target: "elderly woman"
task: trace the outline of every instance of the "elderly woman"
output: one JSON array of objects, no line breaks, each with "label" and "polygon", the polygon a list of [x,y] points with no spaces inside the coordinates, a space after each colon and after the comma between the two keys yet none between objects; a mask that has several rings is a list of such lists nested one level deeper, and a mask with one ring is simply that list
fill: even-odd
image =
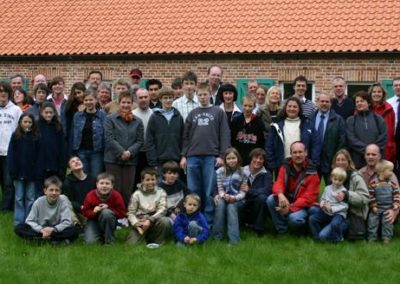
[{"label": "elderly woman", "polygon": [[391,105],[388,103],[386,101],[387,94],[382,85],[378,82],[370,86],[368,93],[371,97],[372,101],[372,106],[371,110],[376,114],[382,116],[385,122],[387,129],[387,141],[386,146],[384,151],[386,160],[388,160],[395,163],[396,157],[396,144],[394,134],[395,136],[395,113]]},{"label": "elderly woman", "polygon": [[378,145],[381,151],[382,156],[384,156],[384,151],[387,140],[387,130],[384,119],[380,116],[370,111],[371,103],[371,98],[367,92],[363,91],[359,91],[354,96],[356,108],[356,114],[349,117],[346,121],[346,131],[347,145],[350,151],[352,159],[354,162],[356,169],[362,168],[366,163],[364,159],[364,154],[366,146],[373,143]]},{"label": "elderly woman", "polygon": [[[352,240],[361,239],[365,239],[366,235],[366,221],[368,214],[369,195],[367,186],[361,175],[356,170],[354,164],[348,151],[344,149],[340,149],[335,155],[332,162],[332,168],[339,167],[345,169],[347,173],[347,177],[344,183],[344,187],[348,190],[344,193],[343,191],[336,196],[337,201],[344,201],[349,204],[349,208],[347,216],[347,221],[341,229],[343,235],[347,235],[347,238]],[[343,239],[335,239],[330,225],[328,225],[323,228],[318,237],[313,235],[313,237],[323,241],[339,242]],[[309,224],[313,223],[314,224],[323,222],[319,218],[318,210],[322,210],[318,207],[314,206],[310,210]]]},{"label": "elderly woman", "polygon": [[104,159],[106,171],[115,176],[115,181],[114,188],[122,194],[122,195],[127,206],[134,188],[135,172],[138,160],[138,154],[144,139],[144,130],[142,121],[132,114],[132,109],[133,97],[129,91],[124,91],[120,93],[118,98],[119,108],[118,112],[112,114],[106,117],[104,125],[105,143],[105,150]]}]

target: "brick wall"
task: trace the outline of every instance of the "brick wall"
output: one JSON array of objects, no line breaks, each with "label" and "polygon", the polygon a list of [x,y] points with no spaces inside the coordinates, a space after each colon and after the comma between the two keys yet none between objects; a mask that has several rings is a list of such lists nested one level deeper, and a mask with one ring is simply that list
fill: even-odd
[{"label": "brick wall", "polygon": [[349,81],[373,82],[379,80],[392,78],[400,75],[400,58],[375,57],[370,59],[336,58],[331,58],[321,59],[302,59],[264,58],[251,59],[235,58],[209,60],[199,59],[180,59],[109,60],[55,61],[0,61],[0,78],[4,78],[16,73],[20,73],[31,80],[38,73],[44,74],[49,78],[56,76],[61,76],[65,77],[67,93],[73,82],[84,80],[90,70],[98,70],[102,71],[106,80],[113,80],[119,78],[127,78],[131,68],[137,67],[141,69],[145,78],[158,78],[165,84],[169,85],[175,77],[181,75],[188,70],[196,72],[200,81],[206,80],[207,67],[213,64],[219,64],[224,68],[223,81],[235,82],[238,78],[271,78],[277,82],[290,81],[298,75],[302,74],[315,83],[316,92],[329,92],[331,88],[331,79],[336,76],[343,76]]}]

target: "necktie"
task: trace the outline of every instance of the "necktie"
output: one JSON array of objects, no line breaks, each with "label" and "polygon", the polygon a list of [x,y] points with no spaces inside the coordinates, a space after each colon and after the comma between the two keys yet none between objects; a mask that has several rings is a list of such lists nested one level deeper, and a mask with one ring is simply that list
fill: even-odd
[{"label": "necktie", "polygon": [[320,143],[323,143],[324,137],[324,123],[325,115],[323,114],[320,115],[320,120],[317,131],[318,131],[318,135]]}]

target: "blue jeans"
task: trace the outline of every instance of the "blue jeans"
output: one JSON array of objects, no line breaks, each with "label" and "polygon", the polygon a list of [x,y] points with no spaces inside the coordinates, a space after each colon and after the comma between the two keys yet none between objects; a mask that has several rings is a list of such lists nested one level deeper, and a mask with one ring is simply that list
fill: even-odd
[{"label": "blue jeans", "polygon": [[10,210],[8,211],[12,211],[14,207],[14,198],[15,194],[14,189],[12,178],[10,177],[9,172],[7,160],[7,156],[0,156],[0,185],[2,189],[2,199],[1,210],[5,211]]},{"label": "blue jeans", "polygon": [[347,231],[348,226],[346,220],[343,216],[338,214],[330,215],[326,214],[321,208],[315,206],[311,208],[310,207],[309,227],[313,237],[316,240],[324,241],[337,242],[343,240],[343,235],[345,231]]},{"label": "blue jeans", "polygon": [[77,154],[78,156],[81,160],[83,164],[85,173],[90,174],[92,177],[97,178],[97,175],[103,172],[104,172],[104,156],[103,152],[99,152],[88,150],[79,150]]},{"label": "blue jeans", "polygon": [[188,187],[190,191],[197,194],[201,197],[202,203],[202,211],[204,214],[209,225],[212,225],[213,221],[214,213],[214,203],[213,199],[214,191],[216,188],[216,177],[215,168],[216,156],[191,156],[187,158],[187,173]]},{"label": "blue jeans", "polygon": [[15,226],[19,224],[24,223],[28,215],[35,200],[36,196],[35,183],[34,181],[18,180],[14,180],[15,194],[15,200],[14,223]]},{"label": "blue jeans", "polygon": [[232,244],[236,244],[240,242],[239,223],[238,212],[245,202],[243,200],[232,203],[227,203],[224,199],[220,199],[217,204],[215,212],[215,217],[213,227],[213,235],[215,239],[220,240],[223,238],[224,231],[225,225],[227,226],[228,236],[229,242]]},{"label": "blue jeans", "polygon": [[287,232],[289,228],[295,231],[300,231],[305,228],[306,228],[306,224],[308,215],[308,209],[302,209],[298,211],[294,212],[289,212],[289,215],[284,216],[277,212],[275,208],[279,205],[275,200],[273,193],[268,197],[266,202],[270,213],[271,214],[271,218],[276,230],[280,235]]}]

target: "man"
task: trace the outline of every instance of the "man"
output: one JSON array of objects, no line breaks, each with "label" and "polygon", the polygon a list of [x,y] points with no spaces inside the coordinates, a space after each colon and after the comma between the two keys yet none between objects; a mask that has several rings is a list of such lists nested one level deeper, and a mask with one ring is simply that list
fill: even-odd
[{"label": "man", "polygon": [[289,228],[298,231],[306,228],[308,214],[308,210],[318,199],[320,179],[314,166],[308,161],[306,147],[301,141],[293,142],[290,148],[291,158],[288,163],[281,166],[279,172],[278,176],[272,188],[273,194],[267,198],[267,203],[269,211],[271,215],[272,221],[278,234],[283,234],[287,232]]},{"label": "man", "polygon": [[333,78],[332,83],[333,87],[334,97],[332,100],[332,109],[345,120],[350,116],[354,114],[354,110],[355,106],[353,100],[346,95],[345,93],[346,87],[346,83],[344,78],[340,76]]},{"label": "man", "polygon": [[307,119],[311,118],[312,115],[316,109],[315,105],[312,101],[308,100],[305,96],[305,94],[307,90],[307,84],[308,82],[305,76],[301,75],[294,79],[293,86],[295,92],[293,95],[299,98],[302,104],[303,113],[302,113]]},{"label": "man", "polygon": [[257,80],[250,80],[250,82],[249,80],[247,84],[248,96],[249,96],[253,99],[257,98],[256,97],[256,91],[258,87],[258,83]]},{"label": "man", "polygon": [[395,114],[395,132],[396,150],[397,148],[396,155],[395,172],[397,176],[397,178],[400,178],[400,102],[400,77],[395,77],[393,80],[392,87],[395,95],[386,101],[393,107]]},{"label": "man", "polygon": [[[136,91],[136,96],[138,107],[131,112],[136,116],[142,120],[144,128],[144,137],[146,137],[148,124],[150,118],[154,111],[150,107],[150,97],[149,93],[146,89],[140,88]],[[147,150],[146,143],[144,143],[138,154],[138,163],[136,168],[135,183],[136,184],[141,182],[141,172],[144,168],[148,166],[146,154]]]},{"label": "man", "polygon": [[211,94],[210,101],[210,103],[216,105],[220,105],[222,102],[221,98],[218,95],[218,91],[221,84],[222,77],[223,73],[223,71],[221,67],[217,65],[213,65],[209,67],[208,72],[208,82]]},{"label": "man", "polygon": [[320,177],[323,177],[326,184],[328,183],[331,169],[332,160],[336,152],[345,146],[345,123],[342,117],[336,114],[336,113],[331,107],[331,99],[329,95],[321,93],[317,99],[317,110],[312,117],[311,124],[313,126],[313,130],[318,138],[317,141],[318,141],[317,145],[312,145],[312,147],[317,147],[317,157],[319,161],[318,170]]},{"label": "man", "polygon": [[23,76],[19,74],[15,74],[17,75],[13,75],[10,79],[10,81],[13,92],[17,89],[19,89],[23,88],[23,84],[24,80]]},{"label": "man", "polygon": [[[376,170],[375,168],[378,162],[381,161],[381,155],[379,146],[375,144],[370,144],[366,147],[364,156],[367,164],[362,168],[358,172],[363,178],[366,184],[368,185],[372,179],[376,176]],[[399,213],[399,209],[396,210],[390,209],[385,212],[385,218],[389,223],[393,223],[396,219]],[[398,185],[398,180],[396,176],[394,174],[390,180]]]},{"label": "man", "polygon": [[137,68],[135,68],[130,71],[131,83],[131,87],[133,95],[136,95],[136,92],[139,87],[140,83],[141,80],[143,75],[142,74],[141,70]]},{"label": "man", "polygon": [[33,87],[41,83],[42,83],[47,85],[47,81],[46,77],[42,74],[37,74],[39,75],[36,75],[32,81]]},{"label": "man", "polygon": [[161,101],[160,103],[159,96],[159,92],[162,87],[162,82],[157,79],[151,79],[146,82],[146,89],[148,90],[150,97],[150,107],[151,109],[158,108],[162,108]]},{"label": "man", "polygon": [[14,207],[14,191],[13,182],[9,174],[7,159],[7,155],[10,139],[18,124],[19,119],[22,113],[21,109],[10,101],[13,91],[9,83],[0,82],[0,185],[2,189],[2,198],[1,211],[12,211]]},{"label": "man", "polygon": [[94,70],[92,71],[90,71],[90,72],[87,79],[86,86],[87,89],[90,88],[97,90],[98,87],[102,81],[103,77],[102,73],[100,71]]},{"label": "man", "polygon": [[196,94],[197,76],[194,72],[188,70],[182,77],[182,89],[184,95],[180,98],[174,101],[172,106],[177,109],[180,113],[184,121],[185,121],[188,115],[191,111],[199,106]]}]

